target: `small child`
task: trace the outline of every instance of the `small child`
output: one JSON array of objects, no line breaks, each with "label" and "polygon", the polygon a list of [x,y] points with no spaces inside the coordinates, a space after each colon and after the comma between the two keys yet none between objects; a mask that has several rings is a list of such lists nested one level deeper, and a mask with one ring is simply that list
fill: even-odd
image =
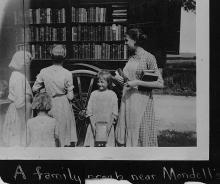
[{"label": "small child", "polygon": [[[98,73],[98,83],[99,89],[92,92],[88,103],[87,110],[87,114],[90,118],[91,123],[89,125],[87,129],[86,137],[85,139],[84,146],[95,146],[95,139],[97,135],[97,134],[102,135],[106,135],[106,146],[110,147],[114,147],[115,145],[115,141],[114,128],[113,124],[115,124],[118,114],[118,100],[116,94],[111,90],[110,90],[112,86],[112,78],[110,73],[106,70],[103,70]],[[98,128],[98,124],[102,125],[106,123],[106,129],[104,128]],[[100,130],[104,132],[96,132]],[[103,123],[98,123],[101,122]]]},{"label": "small child", "polygon": [[29,67],[31,63],[32,58],[31,54],[27,51],[17,51],[13,56],[11,61],[9,65],[8,65],[12,72],[10,76],[9,83],[8,99],[11,101],[9,105],[4,119],[2,135],[5,146],[26,146],[26,126],[27,120],[31,117],[32,113],[31,105],[32,97],[32,93],[30,85],[26,76],[26,74],[29,70]]},{"label": "small child", "polygon": [[52,110],[51,109],[51,99],[47,93],[39,93],[34,97],[32,105],[32,109],[37,111],[37,116],[28,120],[27,125],[27,146],[30,147],[56,147],[56,140],[58,140],[58,134],[57,123],[56,119],[53,118],[48,115],[48,111]]}]

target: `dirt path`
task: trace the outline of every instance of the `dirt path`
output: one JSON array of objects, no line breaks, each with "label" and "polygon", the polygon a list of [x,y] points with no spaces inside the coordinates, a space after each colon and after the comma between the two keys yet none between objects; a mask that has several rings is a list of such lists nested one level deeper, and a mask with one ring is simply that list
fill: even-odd
[{"label": "dirt path", "polygon": [[155,110],[157,119],[159,119],[159,130],[170,129],[170,130],[185,131],[196,131],[196,97],[175,96],[167,95],[154,95]]}]

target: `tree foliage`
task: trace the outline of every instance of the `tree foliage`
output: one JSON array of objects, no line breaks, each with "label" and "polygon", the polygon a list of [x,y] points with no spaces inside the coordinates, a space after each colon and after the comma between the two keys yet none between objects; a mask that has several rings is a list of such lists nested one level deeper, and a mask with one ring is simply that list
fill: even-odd
[{"label": "tree foliage", "polygon": [[187,11],[191,11],[195,13],[196,11],[196,0],[168,0],[172,3],[175,3],[179,4]]}]

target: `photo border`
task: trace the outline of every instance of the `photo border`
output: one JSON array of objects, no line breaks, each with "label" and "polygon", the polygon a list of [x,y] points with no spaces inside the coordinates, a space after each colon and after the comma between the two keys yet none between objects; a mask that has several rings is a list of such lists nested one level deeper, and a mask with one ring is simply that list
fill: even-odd
[{"label": "photo border", "polygon": [[129,147],[121,148],[123,147],[109,148],[108,147],[102,148],[77,148],[79,147],[71,148],[22,148],[18,147],[4,148],[0,148],[0,159],[12,160],[16,159],[27,160],[208,160],[209,158],[209,1],[205,0],[196,2],[196,50],[196,76],[197,80],[196,113],[197,137],[197,147],[174,147],[170,148],[166,147]]}]

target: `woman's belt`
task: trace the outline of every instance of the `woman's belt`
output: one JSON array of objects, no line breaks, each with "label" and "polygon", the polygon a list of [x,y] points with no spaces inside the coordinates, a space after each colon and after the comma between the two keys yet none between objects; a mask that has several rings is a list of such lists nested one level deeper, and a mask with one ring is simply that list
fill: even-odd
[{"label": "woman's belt", "polygon": [[54,98],[64,96],[66,94],[56,94],[52,97]]},{"label": "woman's belt", "polygon": [[134,89],[140,92],[142,92],[146,93],[150,95],[152,94],[152,88],[145,87],[141,86],[135,86],[137,87],[129,88],[127,89],[129,90],[133,90],[131,89],[135,90]]}]

